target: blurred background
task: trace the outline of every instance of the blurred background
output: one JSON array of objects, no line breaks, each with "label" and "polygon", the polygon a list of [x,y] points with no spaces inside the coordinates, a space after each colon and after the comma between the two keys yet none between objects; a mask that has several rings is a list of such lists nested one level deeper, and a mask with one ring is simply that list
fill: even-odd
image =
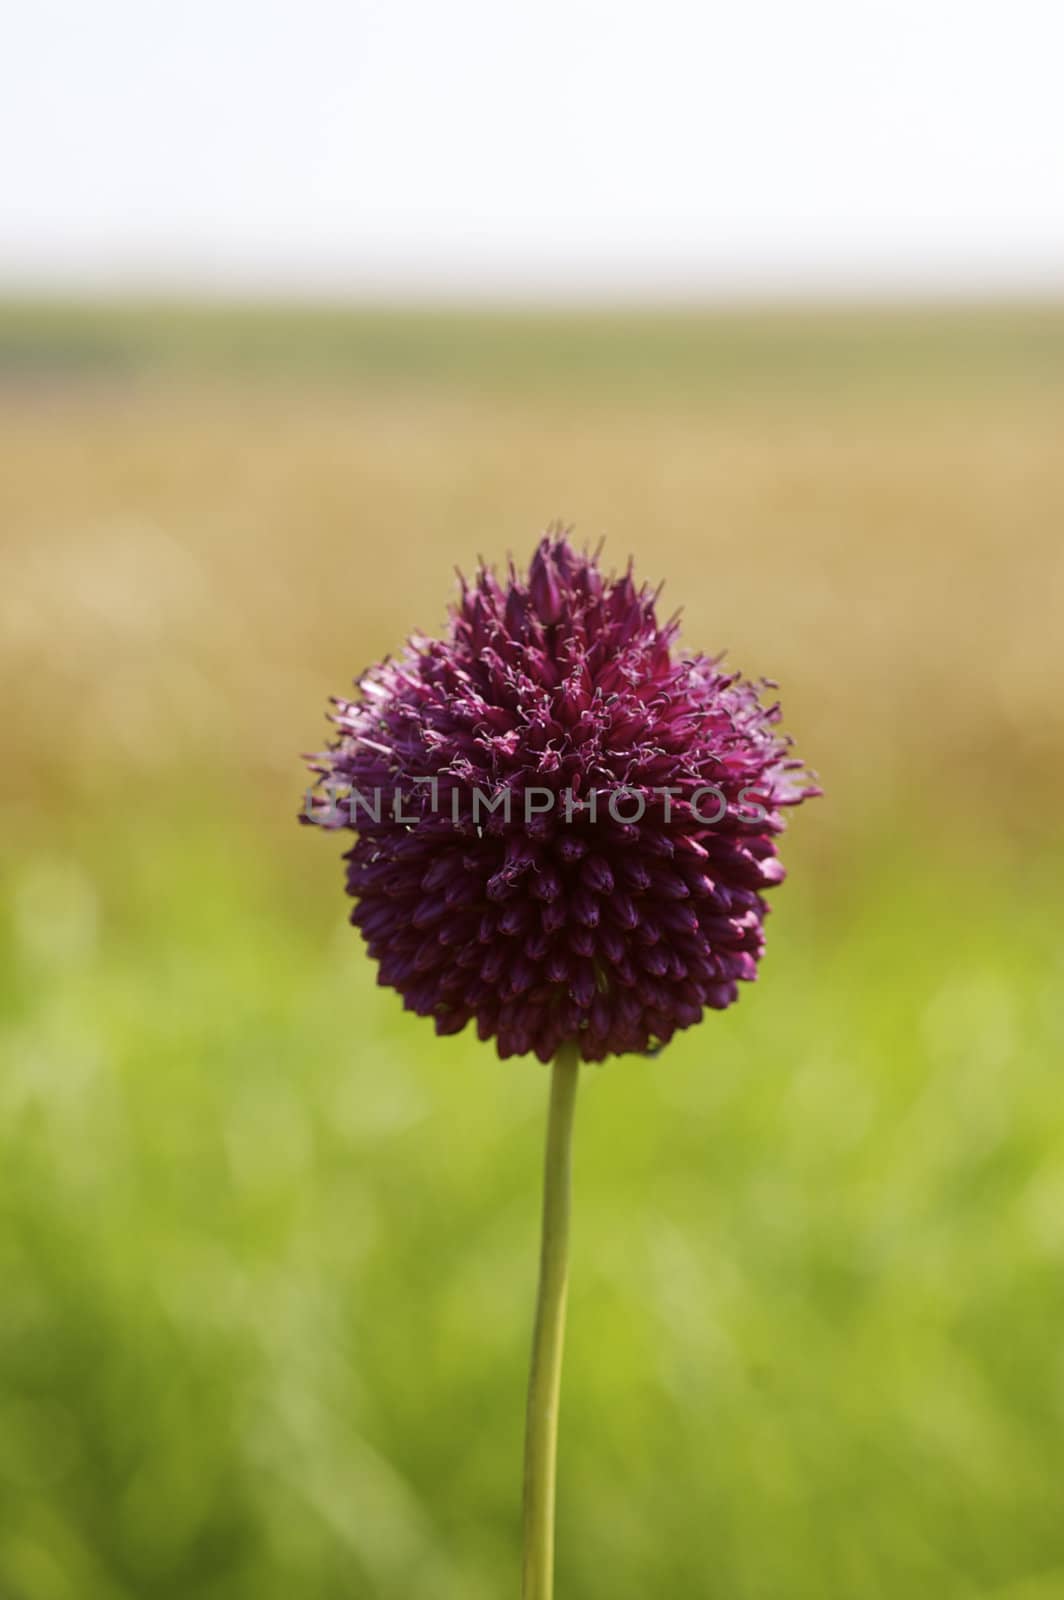
[{"label": "blurred background", "polygon": [[559,1594],[567,1600],[1055,1600],[1064,1595],[1064,1105],[1060,1096],[1064,605],[1064,106],[1058,84],[1064,23],[1050,2],[599,6],[185,4],[43,3],[10,15],[0,85],[0,638],[7,702],[0,856],[0,1595],[5,1600],[478,1600],[517,1592],[524,1389],[535,1279],[546,1072],[405,1018],[345,922],[339,841],[297,829],[305,751],[321,747],[326,699],[413,629],[442,625],[457,564],[525,557],[555,516],[682,602],[686,643],[780,680],[786,723],[827,791],[793,822],[761,983],[655,1059],[587,1071],[578,1109],[575,1249],[560,1458]]}]

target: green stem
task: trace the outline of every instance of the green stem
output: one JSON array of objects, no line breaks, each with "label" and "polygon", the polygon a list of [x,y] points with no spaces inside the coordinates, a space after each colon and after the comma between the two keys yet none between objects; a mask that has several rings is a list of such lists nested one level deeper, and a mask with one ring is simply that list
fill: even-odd
[{"label": "green stem", "polygon": [[553,1062],[545,1164],[540,1271],[528,1395],[525,1454],[523,1600],[551,1600],[553,1593],[553,1557],[557,1430],[568,1277],[572,1130],[579,1070],[579,1052],[576,1046],[563,1046]]}]

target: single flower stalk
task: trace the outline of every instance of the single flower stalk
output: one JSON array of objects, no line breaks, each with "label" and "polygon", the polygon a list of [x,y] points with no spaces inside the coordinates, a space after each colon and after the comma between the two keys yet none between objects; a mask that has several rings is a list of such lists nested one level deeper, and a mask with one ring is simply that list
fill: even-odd
[{"label": "single flower stalk", "polygon": [[558,1395],[567,1279],[571,1132],[579,1062],[655,1051],[710,1010],[726,1008],[756,975],[764,944],[765,892],[784,879],[776,847],[787,808],[820,792],[778,728],[779,706],[767,700],[770,681],[748,682],[713,658],[679,651],[677,619],[657,621],[657,593],[636,584],[631,569],[612,577],[557,529],[541,538],[527,574],[499,578],[485,565],[462,588],[443,639],[412,638],[403,655],[364,672],[354,698],[335,701],[336,742],[310,762],[318,780],[302,820],[356,833],[345,859],[352,915],[378,965],[378,982],[396,988],[407,1008],[432,1019],[439,1034],[456,1033],[472,1022],[503,1058],[533,1053],[553,1067],[545,1178],[542,1257],[528,1405],[525,1482],[524,1600],[549,1600],[552,1594],[554,1490]]}]

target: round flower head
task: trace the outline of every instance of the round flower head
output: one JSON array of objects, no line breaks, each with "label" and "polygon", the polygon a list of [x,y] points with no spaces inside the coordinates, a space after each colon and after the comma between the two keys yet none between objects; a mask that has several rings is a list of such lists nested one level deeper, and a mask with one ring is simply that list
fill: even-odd
[{"label": "round flower head", "polygon": [[357,902],[352,914],[379,966],[379,982],[397,988],[408,1008],[434,1019],[438,1033],[455,1033],[471,1021],[504,1057],[534,1052],[545,1061],[571,1041],[586,1060],[653,1048],[738,996],[738,982],[754,979],[763,947],[764,892],[785,876],[775,850],[784,808],[819,792],[777,728],[779,707],[763,703],[760,685],[723,671],[718,660],[676,650],[677,621],[657,622],[654,595],[631,575],[604,576],[595,555],[576,552],[561,531],[542,538],[525,579],[511,567],[505,583],[485,566],[462,588],[443,640],[413,637],[402,657],[371,668],[357,683],[358,698],[334,702],[338,740],[311,764],[320,781],[303,820],[357,832],[347,861],[347,891]]}]

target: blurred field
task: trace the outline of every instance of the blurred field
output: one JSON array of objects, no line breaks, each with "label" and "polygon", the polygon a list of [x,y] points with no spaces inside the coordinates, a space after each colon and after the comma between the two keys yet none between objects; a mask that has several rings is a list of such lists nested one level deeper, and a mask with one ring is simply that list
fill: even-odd
[{"label": "blurred field", "polygon": [[1057,1600],[1064,1592],[1064,1149],[1060,782],[1064,772],[1064,309],[554,317],[0,308],[0,650],[9,687],[5,747],[0,1069],[0,1593],[5,1600],[468,1600],[517,1593],[522,1396],[533,1298],[545,1073],[404,1020],[345,926],[337,844],[296,829],[301,751],[321,742],[325,699],[412,628],[441,622],[455,564],[525,553],[553,516],[666,585],[691,641],[780,680],[787,722],[828,793],[796,821],[762,984],[661,1056],[589,1072],[578,1111],[576,1244],[562,1432],[559,1599]]}]

